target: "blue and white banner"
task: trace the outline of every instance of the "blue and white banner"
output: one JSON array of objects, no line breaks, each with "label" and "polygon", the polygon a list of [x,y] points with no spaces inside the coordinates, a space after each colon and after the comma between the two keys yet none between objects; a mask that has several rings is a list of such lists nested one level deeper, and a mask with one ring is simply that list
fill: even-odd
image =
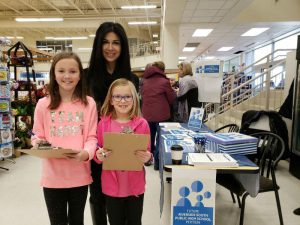
[{"label": "blue and white banner", "polygon": [[205,225],[215,225],[215,200],[216,178],[216,170],[209,170],[189,169],[187,172],[187,169],[173,168],[172,171],[172,191],[171,212],[171,225],[188,225],[192,224]]},{"label": "blue and white banner", "polygon": [[222,70],[223,66],[223,62],[218,60],[213,60],[211,61],[199,61],[193,64],[193,74],[196,81],[198,85],[198,95],[199,93],[198,100],[199,102],[203,102],[220,103],[221,89],[222,84],[223,80],[222,77],[223,75]]}]

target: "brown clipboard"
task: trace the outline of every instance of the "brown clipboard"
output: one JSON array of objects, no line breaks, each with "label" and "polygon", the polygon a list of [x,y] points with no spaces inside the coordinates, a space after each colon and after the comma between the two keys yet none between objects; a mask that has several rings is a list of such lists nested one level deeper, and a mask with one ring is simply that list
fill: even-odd
[{"label": "brown clipboard", "polygon": [[34,156],[42,158],[66,158],[65,153],[77,153],[79,152],[71,149],[49,149],[45,150],[37,149],[18,149],[18,151]]},{"label": "brown clipboard", "polygon": [[103,170],[118,170],[135,171],[139,171],[143,169],[143,164],[135,155],[136,150],[145,150],[146,152],[150,139],[150,135],[146,134],[133,134],[111,133],[104,133],[104,149],[111,150],[112,154],[105,160],[103,162]]}]

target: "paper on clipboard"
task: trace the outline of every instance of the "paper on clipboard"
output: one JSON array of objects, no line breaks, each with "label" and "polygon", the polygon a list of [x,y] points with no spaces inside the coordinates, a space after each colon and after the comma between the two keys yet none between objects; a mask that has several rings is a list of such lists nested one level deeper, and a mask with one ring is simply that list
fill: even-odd
[{"label": "paper on clipboard", "polygon": [[18,149],[18,151],[34,156],[42,158],[66,158],[65,153],[78,153],[78,151],[70,149],[49,149],[45,150],[37,149]]},{"label": "paper on clipboard", "polygon": [[136,171],[140,171],[143,167],[143,163],[137,159],[135,155],[135,151],[140,150],[145,150],[146,152],[150,139],[150,135],[146,134],[133,134],[111,133],[104,133],[104,148],[112,151],[112,153],[103,163],[103,170],[119,170]]}]

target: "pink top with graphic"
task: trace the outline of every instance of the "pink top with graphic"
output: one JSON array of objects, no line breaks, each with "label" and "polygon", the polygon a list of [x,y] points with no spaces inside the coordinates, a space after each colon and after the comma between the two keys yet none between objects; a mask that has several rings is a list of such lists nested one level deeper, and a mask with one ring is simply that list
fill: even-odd
[{"label": "pink top with graphic", "polygon": [[[61,103],[59,107],[54,110],[50,110],[48,106],[50,102],[50,97],[44,97],[38,101],[35,110],[33,132],[36,135],[32,137],[33,145],[37,139],[37,138],[44,139],[51,143],[52,146],[65,148],[88,152],[90,161],[94,157],[97,144],[97,138],[96,134],[97,124],[97,113],[95,101],[91,97],[87,97],[88,103],[87,107],[79,101],[67,103]],[[41,186],[51,188],[66,188],[83,186],[90,184],[92,180],[89,161],[83,162],[79,162],[68,159],[43,159],[43,165],[41,181]]]}]

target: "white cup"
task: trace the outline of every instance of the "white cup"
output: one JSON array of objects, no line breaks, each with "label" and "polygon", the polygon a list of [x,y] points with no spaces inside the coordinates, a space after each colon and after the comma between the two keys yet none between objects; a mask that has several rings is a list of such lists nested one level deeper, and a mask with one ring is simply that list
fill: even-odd
[{"label": "white cup", "polygon": [[184,148],[180,145],[172,145],[171,148],[171,152],[172,164],[179,165],[182,163],[183,149]]}]

